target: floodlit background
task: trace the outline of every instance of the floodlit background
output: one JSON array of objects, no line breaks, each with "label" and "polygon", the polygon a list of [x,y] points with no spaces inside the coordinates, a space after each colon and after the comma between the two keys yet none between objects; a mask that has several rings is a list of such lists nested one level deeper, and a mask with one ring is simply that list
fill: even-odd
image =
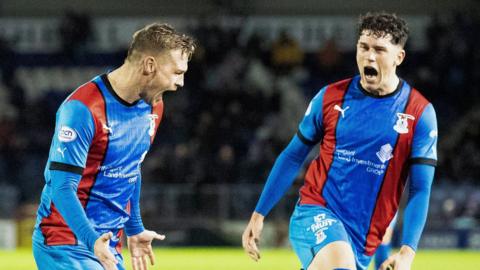
[{"label": "floodlit background", "polygon": [[[42,177],[53,130],[55,112],[61,102],[71,91],[97,74],[107,72],[122,63],[131,36],[135,30],[153,21],[166,22],[196,37],[199,46],[189,66],[184,89],[165,95],[165,114],[155,142],[143,165],[142,213],[146,227],[166,234],[168,239],[158,244],[159,265],[154,269],[223,269],[227,266],[235,266],[239,269],[299,269],[300,265],[288,245],[288,221],[303,178],[302,172],[292,188],[267,219],[262,246],[271,248],[259,264],[250,263],[240,249],[240,235],[255,205],[269,171],[276,157],[293,135],[309,101],[322,86],[356,74],[355,51],[355,23],[362,12],[383,10],[396,12],[407,20],[411,30],[406,60],[399,69],[399,75],[421,91],[435,106],[439,123],[439,163],[431,195],[429,218],[420,245],[420,251],[414,269],[473,269],[480,261],[480,100],[480,0],[399,1],[253,0],[219,0],[63,1],[1,0],[0,8],[0,269],[34,269],[30,247],[36,209],[44,182]],[[402,220],[401,216],[393,242],[398,246]]]}]

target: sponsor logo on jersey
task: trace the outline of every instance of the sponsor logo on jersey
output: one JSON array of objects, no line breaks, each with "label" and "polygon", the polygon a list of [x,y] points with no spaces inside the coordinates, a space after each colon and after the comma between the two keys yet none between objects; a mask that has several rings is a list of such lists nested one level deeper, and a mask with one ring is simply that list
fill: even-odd
[{"label": "sponsor logo on jersey", "polygon": [[[383,162],[381,163],[374,161],[369,160],[356,156],[357,154],[356,150],[343,149],[336,149],[335,152],[335,156],[337,160],[347,163],[352,163],[353,166],[358,166],[365,167],[366,172],[374,174],[380,176],[385,172],[386,166]],[[377,157],[382,161],[383,158],[386,161],[393,157],[391,153],[393,149],[390,145],[385,145],[381,147],[380,152],[377,152]]]},{"label": "sponsor logo on jersey", "polygon": [[148,132],[149,136],[151,136],[152,137],[155,133],[155,120],[158,119],[158,115],[156,114],[149,114],[148,116],[150,123]]},{"label": "sponsor logo on jersey", "polygon": [[339,106],[340,105],[335,105],[334,108],[334,110],[336,110],[340,112],[342,116],[343,119],[345,117],[345,113],[350,107],[348,106],[344,108],[344,109]]},{"label": "sponsor logo on jersey", "polygon": [[56,150],[58,152],[62,155],[62,158],[66,158],[64,156],[64,154],[66,150],[66,148],[61,149],[59,146]]},{"label": "sponsor logo on jersey", "polygon": [[105,124],[102,125],[102,126],[105,131],[109,134],[113,134],[113,132],[112,128]]},{"label": "sponsor logo on jersey", "polygon": [[389,160],[393,157],[392,152],[393,149],[391,145],[387,143],[388,144],[383,145],[377,153],[376,151],[376,154],[379,159],[382,163],[384,163]]},{"label": "sponsor logo on jersey", "polygon": [[77,138],[77,134],[74,129],[71,128],[67,126],[62,126],[59,131],[58,134],[58,139],[63,142],[69,142],[73,141]]},{"label": "sponsor logo on jersey", "polygon": [[408,125],[408,120],[414,120],[415,118],[414,116],[407,114],[401,113],[397,113],[397,119],[396,123],[393,128],[396,131],[401,134],[405,134],[409,132]]}]

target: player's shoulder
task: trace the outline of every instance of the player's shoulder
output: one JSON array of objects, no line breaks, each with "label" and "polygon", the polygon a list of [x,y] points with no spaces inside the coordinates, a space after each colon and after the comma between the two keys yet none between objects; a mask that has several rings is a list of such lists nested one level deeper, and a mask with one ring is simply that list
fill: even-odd
[{"label": "player's shoulder", "polygon": [[322,97],[325,93],[326,92],[339,91],[343,92],[346,91],[351,82],[353,78],[348,78],[346,79],[345,79],[328,84],[321,88],[314,97],[313,100],[318,99]]},{"label": "player's shoulder", "polygon": [[411,86],[407,84],[409,83],[405,82],[411,89],[408,102],[409,106],[419,107],[417,108],[422,109],[423,109],[429,105],[431,105],[431,103],[419,90],[412,86]]},{"label": "player's shoulder", "polygon": [[409,85],[405,82],[406,85],[411,88],[408,98],[407,105],[406,110],[405,108],[406,113],[413,115],[417,119],[414,121],[418,121],[425,113],[431,117],[433,116],[434,117],[430,119],[435,119],[435,112],[433,106],[429,100],[417,89]]},{"label": "player's shoulder", "polygon": [[352,77],[344,79],[332,83],[326,86],[328,87],[325,88],[330,89],[334,89],[344,91],[346,90],[354,78]]},{"label": "player's shoulder", "polygon": [[89,110],[94,111],[99,110],[103,111],[105,107],[105,99],[98,85],[92,80],[80,86],[76,89],[67,97],[65,101],[62,105],[65,105],[73,101],[77,101],[81,103],[86,106]]}]

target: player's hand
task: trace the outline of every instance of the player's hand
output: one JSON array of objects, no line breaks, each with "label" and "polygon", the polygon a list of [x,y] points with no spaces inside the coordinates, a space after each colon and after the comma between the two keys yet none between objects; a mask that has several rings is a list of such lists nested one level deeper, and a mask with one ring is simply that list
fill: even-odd
[{"label": "player's hand", "polygon": [[105,270],[118,270],[116,266],[118,263],[113,254],[110,252],[109,247],[110,240],[113,236],[112,232],[102,234],[95,242],[94,245],[94,253],[102,265]]},{"label": "player's hand", "polygon": [[253,260],[258,261],[260,258],[260,252],[258,247],[258,243],[260,238],[263,227],[264,216],[256,212],[254,212],[242,236],[242,244],[245,251]]},{"label": "player's hand", "polygon": [[382,263],[381,267],[378,269],[383,270],[410,270],[411,268],[412,263],[415,256],[415,252],[411,247],[405,245],[401,247],[400,251],[390,256],[386,261]]},{"label": "player's hand", "polygon": [[153,231],[146,230],[136,235],[128,237],[127,242],[130,252],[132,260],[132,264],[133,270],[147,270],[147,257],[149,258],[151,266],[155,264],[155,259],[151,244],[154,239],[161,240],[165,240],[165,235],[160,235]]}]

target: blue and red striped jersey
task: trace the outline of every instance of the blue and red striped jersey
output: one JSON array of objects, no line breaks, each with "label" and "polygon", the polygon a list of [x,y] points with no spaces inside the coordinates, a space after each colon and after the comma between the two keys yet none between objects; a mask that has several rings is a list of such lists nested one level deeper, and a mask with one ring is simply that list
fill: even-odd
[{"label": "blue and red striped jersey", "polygon": [[395,91],[385,96],[373,96],[360,86],[360,75],[330,85],[320,90],[311,102],[299,127],[298,136],[304,143],[313,144],[320,142],[320,155],[311,162],[305,176],[305,182],[300,191],[300,204],[323,205],[330,209],[341,219],[356,245],[365,247],[365,254],[372,255],[380,243],[386,229],[395,215],[407,180],[409,165],[413,163],[424,163],[436,166],[437,123],[433,106],[416,90],[402,80]]},{"label": "blue and red striped jersey", "polygon": [[[154,107],[141,100],[131,104],[124,101],[113,91],[106,73],[81,86],[72,93],[61,105],[57,112],[55,131],[50,148],[49,157],[44,174],[46,183],[41,196],[41,201],[37,215],[36,229],[40,229],[46,245],[69,245],[78,243],[76,237],[56,208],[52,201],[51,176],[51,170],[61,170],[81,174],[81,178],[77,190],[77,196],[86,213],[88,219],[98,233],[113,231],[115,235],[119,236],[121,230],[130,217],[129,210],[130,201],[137,181],[141,181],[140,166],[151,145],[163,114],[163,101],[158,102]],[[110,245],[115,246],[115,238]]]}]

